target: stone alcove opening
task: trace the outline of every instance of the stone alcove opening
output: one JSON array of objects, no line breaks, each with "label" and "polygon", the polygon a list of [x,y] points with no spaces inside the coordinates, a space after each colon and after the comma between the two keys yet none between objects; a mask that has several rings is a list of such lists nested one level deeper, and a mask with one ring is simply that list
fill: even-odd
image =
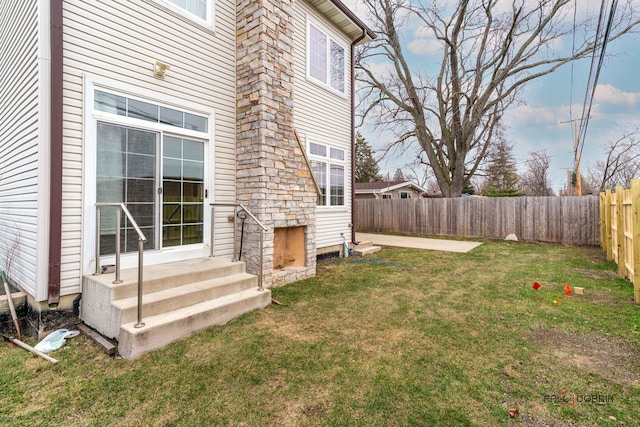
[{"label": "stone alcove opening", "polygon": [[283,227],[274,229],[274,248],[273,263],[274,269],[279,270],[294,268],[304,267],[306,258],[305,245],[306,226],[297,226],[293,227]]}]

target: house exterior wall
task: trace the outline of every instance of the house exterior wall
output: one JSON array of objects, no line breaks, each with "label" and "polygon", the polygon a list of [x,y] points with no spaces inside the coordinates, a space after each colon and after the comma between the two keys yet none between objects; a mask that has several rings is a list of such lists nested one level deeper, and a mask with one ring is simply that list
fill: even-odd
[{"label": "house exterior wall", "polygon": [[[200,106],[215,117],[214,130],[214,186],[205,202],[235,202],[235,69],[229,65],[235,63],[235,4],[224,1],[215,1],[215,17],[214,28],[201,25],[166,7],[160,2],[149,0],[66,0],[64,4],[64,117],[62,261],[61,295],[79,292],[83,268],[83,228],[92,224],[93,210],[83,211],[83,197],[96,190],[83,185],[84,178],[96,172],[83,162],[87,145],[95,142],[88,140],[83,120],[87,107],[84,103],[87,78],[97,78],[104,82],[152,94],[157,100],[178,106],[187,103]],[[216,217],[215,255],[231,256],[233,230],[225,218],[230,212],[220,212]],[[156,60],[170,64],[171,68],[164,78],[154,77],[153,66]]]},{"label": "house exterior wall", "polygon": [[410,187],[401,188],[388,191],[382,190],[375,190],[375,195],[373,190],[370,192],[362,192],[355,195],[356,200],[371,199],[382,199],[383,194],[392,196],[391,199],[401,199],[401,193],[409,193],[411,198],[420,198],[422,193]]},{"label": "house exterior wall", "polygon": [[420,193],[413,189],[414,188],[406,187],[408,188],[403,188],[392,190],[386,194],[390,194],[392,199],[398,199],[402,198],[400,193],[409,193],[411,199],[412,198],[420,198]]},{"label": "house exterior wall", "polygon": [[409,193],[411,199],[412,198],[420,198],[420,193],[412,188],[408,188],[404,189],[399,189],[393,192],[392,198],[401,198],[401,193]]},{"label": "house exterior wall", "polygon": [[48,226],[47,222],[48,202],[48,111],[46,101],[48,97],[48,26],[41,26],[43,22],[48,24],[48,1],[31,0],[19,2],[0,2],[0,269],[7,270],[9,277],[32,296],[36,296],[38,283],[47,283],[47,254]]},{"label": "house exterior wall", "polygon": [[[294,126],[308,148],[310,142],[330,145],[345,151],[345,207],[317,207],[316,247],[321,248],[343,244],[343,238],[339,233],[343,233],[347,241],[351,241],[351,211],[352,207],[351,192],[351,119],[350,88],[351,80],[349,62],[351,41],[336,27],[305,1],[300,0],[294,4],[294,39],[295,43],[294,56],[294,94],[295,99],[294,116]],[[344,96],[331,91],[327,88],[319,85],[307,78],[307,20],[311,20],[328,32],[345,47],[345,81],[346,87]]]},{"label": "house exterior wall", "polygon": [[[198,24],[171,8],[163,0],[63,0],[63,62],[64,66],[61,297],[81,292],[82,275],[86,273],[87,241],[92,239],[95,209],[86,202],[96,187],[87,184],[87,178],[97,173],[86,157],[95,142],[89,130],[87,100],[94,83],[138,96],[144,95],[171,105],[196,105],[214,117],[212,137],[214,183],[205,202],[246,202],[273,226],[307,226],[306,268],[294,273],[281,273],[274,283],[302,278],[315,273],[315,248],[342,244],[341,232],[350,239],[351,197],[350,179],[351,169],[350,75],[347,63],[345,97],[331,92],[306,79],[306,31],[308,18],[320,24],[345,46],[345,62],[349,57],[350,40],[304,0],[266,0],[264,4],[246,0],[216,1],[213,26]],[[15,221],[20,231],[20,250],[15,259],[13,279],[38,301],[47,300],[49,176],[49,0],[26,0],[22,2],[2,2],[0,13],[0,77],[0,221]],[[292,132],[296,128],[307,145],[313,141],[345,150],[345,207],[316,209],[314,188]],[[216,256],[232,256],[234,227],[226,220],[229,213],[219,209],[216,218]],[[239,25],[244,17],[253,16],[259,20],[259,27],[247,27],[247,40],[259,32],[258,42],[244,45]],[[238,56],[258,58],[258,66],[245,60],[246,72],[258,74],[258,80],[242,81],[241,69],[232,67]],[[153,75],[153,65],[158,59],[172,66],[163,79]],[[282,168],[276,177],[286,184],[274,189],[274,167]],[[256,136],[263,145],[247,157]],[[280,67],[273,77],[267,72],[275,62]],[[259,183],[260,192],[246,183],[252,180]],[[241,109],[246,99],[254,112]],[[7,244],[6,233],[0,234],[0,244]],[[273,83],[285,82],[276,88]]]}]

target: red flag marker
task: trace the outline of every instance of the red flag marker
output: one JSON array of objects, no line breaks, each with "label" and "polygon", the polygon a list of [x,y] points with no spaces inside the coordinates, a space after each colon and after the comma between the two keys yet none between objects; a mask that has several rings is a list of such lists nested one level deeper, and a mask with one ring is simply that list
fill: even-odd
[{"label": "red flag marker", "polygon": [[572,290],[569,284],[567,283],[565,283],[564,287],[565,291],[565,295],[570,296],[572,292]]},{"label": "red flag marker", "polygon": [[541,287],[540,283],[536,282],[534,282],[533,286],[532,286],[535,291],[536,289],[536,291]]}]

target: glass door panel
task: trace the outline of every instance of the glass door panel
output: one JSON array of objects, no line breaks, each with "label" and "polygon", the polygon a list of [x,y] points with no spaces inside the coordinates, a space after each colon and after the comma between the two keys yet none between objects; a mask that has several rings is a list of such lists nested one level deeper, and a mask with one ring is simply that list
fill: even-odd
[{"label": "glass door panel", "polygon": [[163,247],[202,243],[204,232],[204,142],[168,136],[164,136],[163,141],[163,155],[162,159],[163,181],[163,204],[162,243]]},{"label": "glass door panel", "polygon": [[[145,249],[157,249],[155,234],[157,223],[156,205],[157,171],[157,133],[139,130],[110,124],[97,123],[97,175],[96,202],[101,203],[125,203],[134,218],[147,238]],[[113,254],[115,250],[115,234],[116,227],[115,208],[102,208],[100,233],[101,237],[100,254]],[[123,214],[121,228],[121,252],[131,252],[137,250],[138,235],[131,224]]]}]

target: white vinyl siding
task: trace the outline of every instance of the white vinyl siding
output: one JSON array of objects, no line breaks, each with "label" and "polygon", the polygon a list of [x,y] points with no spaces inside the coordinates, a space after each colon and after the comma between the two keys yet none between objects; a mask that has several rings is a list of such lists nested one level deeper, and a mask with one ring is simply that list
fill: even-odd
[{"label": "white vinyl siding", "polygon": [[[295,40],[294,63],[294,91],[295,95],[294,126],[307,143],[316,142],[344,151],[344,172],[345,182],[344,193],[345,197],[344,206],[325,208],[317,207],[316,244],[317,248],[341,245],[343,241],[340,233],[344,233],[346,238],[350,240],[351,232],[351,142],[350,95],[349,39],[305,1],[299,1],[294,4]],[[330,90],[307,78],[307,34],[308,22],[315,22],[329,33],[345,50],[344,94]]]},{"label": "white vinyl siding", "polygon": [[[196,104],[205,107],[209,114],[215,114],[215,120],[210,125],[214,131],[214,186],[205,202],[231,202],[235,201],[235,102],[235,4],[230,2],[216,2],[215,18],[216,33],[187,19],[176,19],[176,14],[154,0],[69,0],[64,2],[64,61],[65,71],[64,94],[64,140],[62,293],[78,292],[83,268],[81,239],[84,225],[92,222],[91,218],[83,218],[83,194],[96,190],[83,187],[83,174],[95,174],[83,166],[84,144],[95,142],[85,140],[83,123],[84,85],[88,77],[122,86],[135,88],[135,92],[152,93],[154,98],[169,105]],[[216,255],[230,256],[232,249],[232,229],[226,219],[227,211],[216,214]],[[158,60],[171,65],[164,78],[156,78],[153,73],[153,64]]]},{"label": "white vinyl siding", "polygon": [[215,14],[216,0],[152,0],[184,19],[203,26],[214,31],[215,27]]},{"label": "white vinyl siding", "polygon": [[9,279],[14,281],[32,296],[38,298],[38,289],[47,284],[47,246],[48,238],[46,225],[48,209],[47,198],[42,196],[48,192],[47,179],[42,177],[48,170],[44,153],[48,152],[44,146],[48,130],[43,101],[43,91],[48,87],[43,82],[39,70],[49,64],[42,58],[41,45],[49,39],[41,40],[38,17],[43,11],[39,8],[45,3],[37,0],[19,2],[7,1],[0,2],[0,237],[0,268],[8,271]]}]

